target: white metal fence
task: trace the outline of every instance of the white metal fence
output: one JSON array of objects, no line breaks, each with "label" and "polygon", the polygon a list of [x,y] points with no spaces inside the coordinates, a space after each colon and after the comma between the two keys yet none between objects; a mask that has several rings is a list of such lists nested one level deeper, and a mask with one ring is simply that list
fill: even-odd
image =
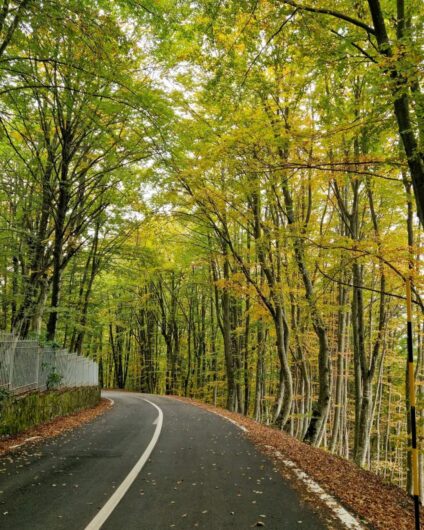
[{"label": "white metal fence", "polygon": [[66,350],[49,347],[41,347],[36,340],[22,340],[12,334],[0,333],[0,388],[16,394],[34,390],[42,390],[54,388],[85,386],[98,386],[98,364],[87,358],[70,353]]}]

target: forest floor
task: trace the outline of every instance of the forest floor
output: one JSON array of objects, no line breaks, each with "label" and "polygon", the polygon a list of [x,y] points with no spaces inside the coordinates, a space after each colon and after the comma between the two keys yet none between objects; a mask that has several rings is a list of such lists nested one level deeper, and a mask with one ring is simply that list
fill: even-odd
[{"label": "forest floor", "polygon": [[0,436],[0,455],[3,455],[28,443],[34,442],[38,442],[44,439],[53,437],[75,428],[83,424],[91,421],[111,408],[112,402],[108,399],[102,398],[97,406],[90,408],[81,410],[70,415],[58,417],[50,421],[31,428],[16,435],[10,436]]},{"label": "forest floor", "polygon": [[[410,530],[415,528],[413,504],[412,499],[399,487],[385,482],[378,475],[360,468],[353,463],[321,449],[310,446],[277,429],[261,424],[254,420],[238,414],[191,399],[172,396],[225,417],[242,427],[245,435],[255,446],[272,459],[284,478],[288,479],[300,491],[305,491],[305,484],[290,464],[290,461],[317,483],[351,513],[360,519],[362,524],[373,530]],[[424,528],[423,521],[420,528]]]}]

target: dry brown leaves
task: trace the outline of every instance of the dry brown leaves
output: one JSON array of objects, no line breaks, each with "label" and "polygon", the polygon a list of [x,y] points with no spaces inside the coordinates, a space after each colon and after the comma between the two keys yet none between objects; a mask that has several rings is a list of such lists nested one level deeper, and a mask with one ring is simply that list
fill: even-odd
[{"label": "dry brown leaves", "polygon": [[[324,450],[313,447],[302,442],[281,431],[261,424],[251,419],[235,413],[190,399],[177,397],[185,401],[233,420],[249,430],[244,434],[264,453],[272,458],[284,477],[290,476],[294,481],[298,480],[282,462],[275,458],[275,452],[279,451],[285,458],[291,460],[300,468],[332,495],[347,509],[361,519],[366,521],[369,527],[376,530],[410,530],[414,528],[413,502],[405,492],[396,486],[385,483],[380,477],[371,472],[361,469],[351,462],[331,454]],[[424,521],[420,527],[424,528]]]},{"label": "dry brown leaves", "polygon": [[85,409],[70,415],[56,418],[49,422],[39,425],[14,436],[8,437],[0,437],[0,455],[3,455],[25,444],[56,436],[91,421],[112,407],[112,401],[102,398],[100,402],[96,407]]}]

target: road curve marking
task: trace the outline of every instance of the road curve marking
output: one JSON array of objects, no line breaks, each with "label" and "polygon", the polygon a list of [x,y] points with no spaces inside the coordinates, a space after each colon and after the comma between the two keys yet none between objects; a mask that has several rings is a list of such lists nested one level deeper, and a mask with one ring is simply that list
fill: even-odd
[{"label": "road curve marking", "polygon": [[85,528],[85,530],[99,530],[107,520],[126,493],[139,474],[142,469],[148,460],[152,452],[155,447],[160,435],[163,423],[163,412],[156,404],[145,398],[140,398],[147,402],[157,409],[159,414],[156,421],[156,427],[152,439],[142,455],[135,465],[128,474],[115,492],[97,514]]}]

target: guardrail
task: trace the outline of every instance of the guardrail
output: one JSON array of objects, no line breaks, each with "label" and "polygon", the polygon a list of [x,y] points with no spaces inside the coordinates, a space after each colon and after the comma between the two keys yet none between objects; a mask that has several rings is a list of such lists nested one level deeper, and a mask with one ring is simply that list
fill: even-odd
[{"label": "guardrail", "polygon": [[30,391],[57,388],[85,386],[98,386],[98,364],[90,359],[71,353],[66,350],[50,347],[41,347],[37,341],[20,339],[12,334],[0,333],[0,389],[6,390],[14,394],[18,394]]}]

